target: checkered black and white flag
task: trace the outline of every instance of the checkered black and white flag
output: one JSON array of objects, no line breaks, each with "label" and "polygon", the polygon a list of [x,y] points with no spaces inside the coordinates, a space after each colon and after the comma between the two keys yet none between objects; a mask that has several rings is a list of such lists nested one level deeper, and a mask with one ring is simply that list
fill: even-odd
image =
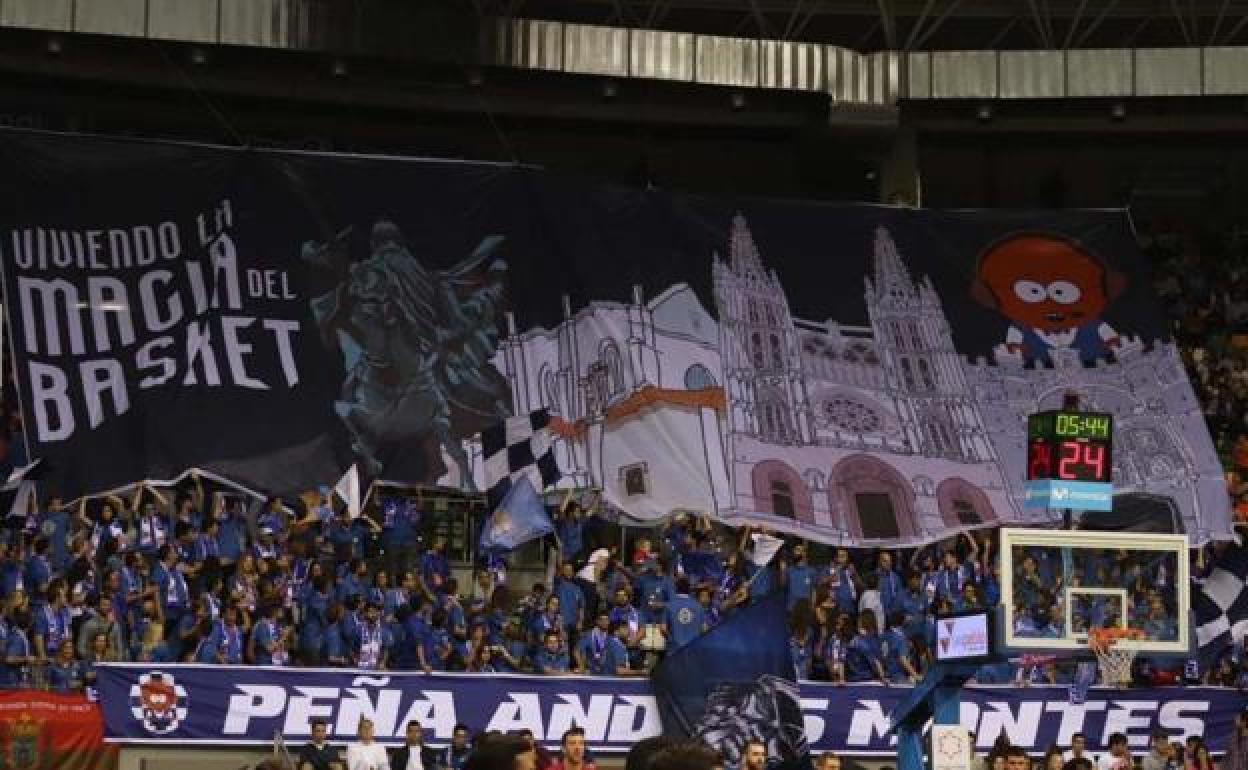
[{"label": "checkered black and white flag", "polygon": [[1248,635],[1248,546],[1243,535],[1239,536],[1218,558],[1211,573],[1193,592],[1192,604],[1195,617],[1197,642],[1200,648],[1201,658],[1205,665],[1212,665],[1220,652],[1234,641]]},{"label": "checkered black and white flag", "polygon": [[524,416],[512,417],[482,432],[482,443],[489,509],[494,511],[506,497],[516,479],[525,474],[529,475],[535,489],[540,490],[557,482],[561,474],[554,457],[548,410],[541,409]]}]

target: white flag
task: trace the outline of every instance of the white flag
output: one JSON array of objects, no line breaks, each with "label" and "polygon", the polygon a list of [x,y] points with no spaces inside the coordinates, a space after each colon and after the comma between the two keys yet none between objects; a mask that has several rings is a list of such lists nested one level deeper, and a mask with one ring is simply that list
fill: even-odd
[{"label": "white flag", "polygon": [[347,505],[350,516],[354,518],[360,514],[361,504],[359,475],[357,467],[354,463],[335,486],[334,491]]},{"label": "white flag", "polygon": [[784,540],[762,533],[753,533],[751,537],[753,544],[753,552],[751,558],[752,563],[760,567],[765,566],[770,563],[776,554],[784,545]]},{"label": "white flag", "polygon": [[36,493],[35,482],[22,480],[18,484],[8,514],[9,518],[26,520],[34,510],[32,506]]}]

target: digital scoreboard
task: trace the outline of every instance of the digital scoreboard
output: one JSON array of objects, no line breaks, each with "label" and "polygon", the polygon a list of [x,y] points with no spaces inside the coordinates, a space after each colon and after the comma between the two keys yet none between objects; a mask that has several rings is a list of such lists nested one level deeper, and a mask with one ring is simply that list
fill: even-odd
[{"label": "digital scoreboard", "polygon": [[1027,507],[1043,507],[1079,510],[1109,511],[1112,505],[1112,453],[1113,419],[1111,414],[1061,410],[1036,413],[1028,417],[1027,470],[1025,503]]}]

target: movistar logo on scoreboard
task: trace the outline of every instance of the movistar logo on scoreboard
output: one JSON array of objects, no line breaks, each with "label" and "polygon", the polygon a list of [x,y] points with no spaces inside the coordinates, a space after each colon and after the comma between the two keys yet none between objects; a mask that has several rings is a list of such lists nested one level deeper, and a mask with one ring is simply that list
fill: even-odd
[{"label": "movistar logo on scoreboard", "polygon": [[1026,508],[1051,508],[1087,511],[1112,511],[1113,493],[1113,484],[1078,481],[1045,480],[1026,481],[1024,503]]}]

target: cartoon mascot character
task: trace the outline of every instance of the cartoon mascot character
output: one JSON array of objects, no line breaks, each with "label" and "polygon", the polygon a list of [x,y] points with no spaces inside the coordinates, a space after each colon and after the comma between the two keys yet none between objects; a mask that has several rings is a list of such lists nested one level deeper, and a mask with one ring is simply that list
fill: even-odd
[{"label": "cartoon mascot character", "polygon": [[997,352],[1045,365],[1052,365],[1052,351],[1073,349],[1086,364],[1111,354],[1123,344],[1119,335],[1101,316],[1107,305],[1121,294],[1126,285],[1126,278],[1073,239],[1047,233],[1017,233],[995,242],[980,255],[971,294],[976,301],[998,311],[1011,322],[1004,344],[997,347]]},{"label": "cartoon mascot character", "polygon": [[140,701],[145,723],[152,730],[158,732],[166,732],[176,727],[178,695],[174,686],[159,674],[152,674],[149,680],[140,686]]}]

